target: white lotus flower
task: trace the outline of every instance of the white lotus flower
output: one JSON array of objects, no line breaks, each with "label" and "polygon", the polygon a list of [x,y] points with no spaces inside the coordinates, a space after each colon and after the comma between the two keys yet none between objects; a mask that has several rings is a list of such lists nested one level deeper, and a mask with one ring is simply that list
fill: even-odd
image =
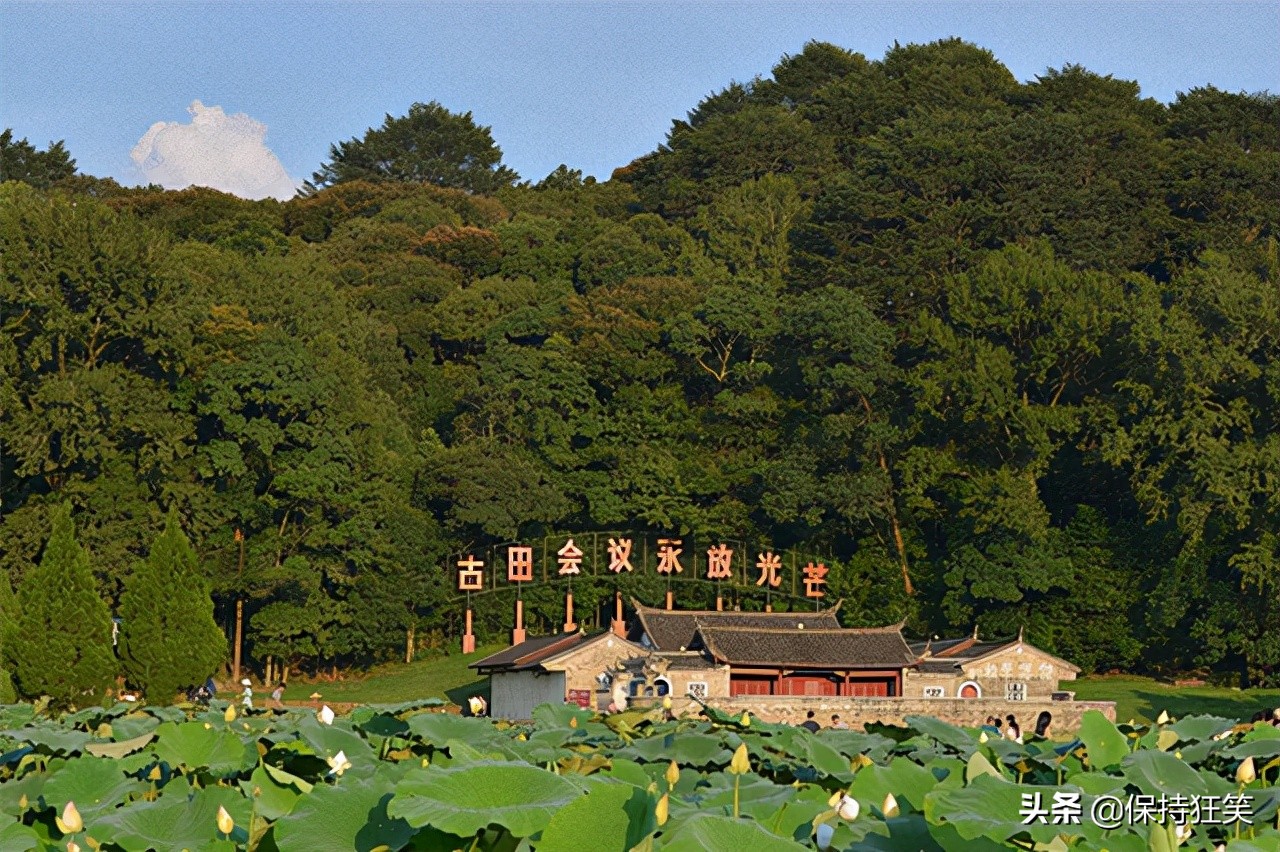
[{"label": "white lotus flower", "polygon": [[317,713],[318,720],[325,725],[332,725],[335,718],[335,713],[328,705],[324,705]]},{"label": "white lotus flower", "polygon": [[815,835],[816,842],[819,849],[829,849],[832,843],[835,832],[834,828],[825,822],[816,826]]},{"label": "white lotus flower", "polygon": [[226,835],[230,835],[235,828],[235,824],[233,819],[223,806],[219,806],[216,818],[216,823],[219,831]]},{"label": "white lotus flower", "polygon": [[857,800],[851,796],[845,795],[842,799],[839,806],[838,811],[839,816],[847,821],[855,821],[860,812],[860,806]]},{"label": "white lotus flower", "polygon": [[1175,824],[1175,836],[1178,843],[1180,845],[1186,842],[1191,837],[1193,830],[1190,824],[1183,824],[1181,825]]},{"label": "white lotus flower", "polygon": [[1238,767],[1235,776],[1237,782],[1243,785],[1246,785],[1257,779],[1255,763],[1252,756],[1245,759]]},{"label": "white lotus flower", "polygon": [[1162,726],[1166,724],[1171,720],[1166,710],[1162,710],[1158,716],[1156,720],[1156,724]]},{"label": "white lotus flower", "polygon": [[344,751],[340,750],[337,754],[330,758],[328,758],[328,762],[331,768],[331,775],[341,776],[345,770],[351,768],[353,764],[347,759]]},{"label": "white lotus flower", "polygon": [[889,819],[899,815],[900,809],[895,797],[892,793],[888,793],[883,801],[881,809],[884,818]]},{"label": "white lotus flower", "polygon": [[980,732],[978,740],[981,744],[986,744],[989,740],[989,738],[985,731]]},{"label": "white lotus flower", "polygon": [[73,834],[82,831],[84,826],[82,818],[73,801],[68,801],[63,810],[61,816],[55,817],[55,821],[59,830],[63,834]]}]

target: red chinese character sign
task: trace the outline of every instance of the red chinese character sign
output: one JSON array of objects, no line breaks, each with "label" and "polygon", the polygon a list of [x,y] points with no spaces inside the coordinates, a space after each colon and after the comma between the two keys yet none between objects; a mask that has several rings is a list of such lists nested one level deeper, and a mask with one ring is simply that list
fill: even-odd
[{"label": "red chinese character sign", "polygon": [[733,552],[726,544],[722,543],[707,550],[707,567],[706,578],[717,582],[716,611],[723,611],[723,597],[721,592],[720,581],[733,578],[731,565]]},{"label": "red chinese character sign", "polygon": [[482,591],[484,587],[483,561],[475,559],[473,555],[468,554],[467,558],[458,562],[458,589],[467,592],[467,605],[465,613],[465,630],[462,642],[463,653],[474,653],[476,643],[473,628],[473,615],[470,603],[470,592],[475,591]]},{"label": "red chinese character sign", "polygon": [[508,582],[513,582],[517,584],[517,599],[515,603],[515,622],[512,632],[512,646],[524,642],[527,636],[523,621],[523,604],[521,583],[533,581],[533,548],[528,546],[509,546],[507,556]]},{"label": "red chinese character sign", "polygon": [[634,570],[630,561],[630,557],[633,545],[633,540],[629,538],[608,538],[608,549],[609,561],[608,570],[616,574],[625,571],[630,572]]},{"label": "red chinese character sign", "polygon": [[[583,557],[583,551],[575,545],[574,541],[571,537],[564,546],[557,551],[557,557],[559,565],[558,575],[572,577],[580,574]],[[565,609],[566,613],[563,631],[567,633],[578,629],[573,617],[573,596],[572,583],[571,581],[566,594]]]},{"label": "red chinese character sign", "polygon": [[[830,570],[825,562],[791,551],[775,551],[765,544],[758,549],[745,542],[689,535],[608,533],[547,536],[536,542],[509,542],[456,557],[456,590],[466,597],[467,626],[464,647],[474,647],[476,639],[472,631],[472,595],[511,590],[516,592],[513,644],[519,644],[525,637],[522,589],[525,583],[566,583],[564,631],[571,632],[579,628],[574,616],[574,585],[585,580],[606,581],[614,586],[614,610],[609,628],[622,637],[627,633],[622,603],[625,586],[632,584],[621,576],[636,577],[643,589],[643,574],[665,580],[666,609],[674,609],[674,583],[715,583],[714,602],[718,611],[730,606],[727,596],[763,593],[766,611],[772,611],[775,597],[812,601],[816,607],[826,596]],[[493,576],[486,575],[486,562],[493,564]]]},{"label": "red chinese character sign", "polygon": [[812,599],[820,599],[825,596],[826,576],[829,570],[824,564],[809,562],[803,569],[804,574],[805,596]]}]

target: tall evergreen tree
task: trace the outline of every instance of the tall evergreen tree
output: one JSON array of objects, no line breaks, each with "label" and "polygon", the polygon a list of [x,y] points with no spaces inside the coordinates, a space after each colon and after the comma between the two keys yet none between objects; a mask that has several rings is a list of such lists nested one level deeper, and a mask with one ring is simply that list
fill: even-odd
[{"label": "tall evergreen tree", "polygon": [[12,703],[18,699],[13,685],[7,653],[14,629],[17,609],[17,604],[7,572],[0,570],[0,704]]},{"label": "tall evergreen tree", "polygon": [[12,661],[20,693],[30,697],[48,695],[59,705],[75,704],[87,695],[100,695],[110,684],[117,668],[111,645],[112,623],[109,609],[98,593],[90,567],[88,553],[77,543],[69,503],[54,508],[52,531],[38,566],[25,577],[17,594],[18,608],[13,635],[6,652]]},{"label": "tall evergreen tree", "polygon": [[142,689],[152,704],[170,703],[179,689],[203,682],[226,657],[227,641],[213,618],[213,605],[207,581],[197,572],[197,555],[180,526],[176,508],[171,508],[163,532],[156,538],[145,561],[139,563],[125,582],[121,600],[120,656],[123,670],[129,681]]}]

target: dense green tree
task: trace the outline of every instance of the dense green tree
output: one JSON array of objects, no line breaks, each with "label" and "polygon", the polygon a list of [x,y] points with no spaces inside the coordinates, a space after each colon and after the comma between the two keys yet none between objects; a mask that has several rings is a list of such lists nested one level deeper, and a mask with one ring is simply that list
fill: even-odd
[{"label": "dense green tree", "polygon": [[6,128],[0,134],[0,183],[7,181],[20,181],[41,188],[46,188],[52,184],[73,176],[76,171],[76,165],[62,141],[52,143],[43,151],[37,149],[25,139],[15,140],[11,128]]},{"label": "dense green tree", "polygon": [[18,614],[6,652],[21,694],[31,698],[47,695],[60,706],[72,706],[96,699],[111,685],[117,666],[112,647],[112,619],[94,581],[88,554],[77,540],[69,504],[64,503],[53,508],[52,531],[37,566],[24,577],[17,594]]},{"label": "dense green tree", "polygon": [[196,554],[180,525],[176,508],[169,511],[163,532],[154,540],[146,559],[137,564],[124,583],[119,610],[121,621],[118,650],[122,672],[130,683],[141,689],[152,704],[170,704],[180,689],[203,683],[226,658],[227,641],[213,617],[213,604],[206,579],[200,574]]},{"label": "dense green tree", "polygon": [[394,118],[388,113],[380,129],[368,129],[362,139],[353,139],[330,146],[330,160],[315,173],[309,186],[312,190],[354,180],[425,183],[477,192],[493,192],[500,187],[514,183],[520,177],[501,163],[502,151],[493,141],[489,128],[475,124],[470,112],[457,114],[434,102],[412,104],[407,115]]}]

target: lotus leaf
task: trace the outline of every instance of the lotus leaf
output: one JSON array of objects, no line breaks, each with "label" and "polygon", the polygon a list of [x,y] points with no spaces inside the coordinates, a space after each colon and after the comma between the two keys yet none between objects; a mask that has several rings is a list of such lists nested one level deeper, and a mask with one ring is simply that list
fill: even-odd
[{"label": "lotus leaf", "polygon": [[503,825],[516,837],[526,837],[544,829],[556,811],[583,795],[582,787],[564,778],[523,763],[487,761],[443,769],[433,768],[413,770],[403,779],[387,809],[390,815],[404,819],[415,827],[428,825],[466,837],[491,824]]},{"label": "lotus leaf", "polygon": [[926,796],[936,785],[936,778],[929,770],[909,760],[895,759],[886,766],[877,764],[864,768],[858,772],[849,788],[849,794],[858,799],[864,810],[881,805],[886,795],[893,794],[904,812],[923,809]]},{"label": "lotus leaf", "polygon": [[929,716],[910,715],[905,720],[910,727],[942,744],[959,752],[966,757],[977,747],[977,740],[974,734],[959,727]]},{"label": "lotus leaf", "polygon": [[157,728],[155,744],[152,748],[157,757],[173,766],[184,766],[190,769],[207,769],[213,774],[223,776],[234,774],[252,765],[256,757],[247,757],[245,745],[235,733],[224,728],[207,728],[201,722],[186,722],[182,723],[164,722]]},{"label": "lotus leaf", "polygon": [[136,712],[114,718],[111,725],[113,737],[116,741],[131,739],[153,731],[159,726],[160,720],[148,714]]},{"label": "lotus leaf", "polygon": [[102,816],[86,827],[88,835],[99,841],[109,841],[129,850],[174,850],[185,849],[218,852],[235,850],[237,844],[218,836],[216,820],[219,806],[225,808],[239,827],[248,828],[251,806],[238,789],[223,787],[209,787],[194,792],[190,797],[167,792],[154,802],[138,801]]},{"label": "lotus leaf", "polygon": [[340,779],[335,785],[318,785],[287,814],[274,823],[273,835],[280,850],[353,850],[357,852],[367,852],[381,846],[397,849],[406,844],[414,834],[413,828],[402,819],[389,816],[387,812],[393,793],[392,783],[379,775],[352,783],[353,779]]},{"label": "lotus leaf", "polygon": [[1037,821],[1024,825],[1020,813],[1024,795],[1033,796],[1038,793],[1046,808],[1056,793],[1080,794],[1084,813],[1088,813],[1093,798],[1084,795],[1080,789],[1072,786],[1044,786],[1022,785],[981,774],[963,789],[937,790],[926,797],[925,816],[931,824],[952,824],[964,839],[983,837],[1001,843],[1024,833],[1037,842],[1046,843],[1059,835],[1078,836],[1085,833],[1083,825],[1050,825]]},{"label": "lotus leaf", "polygon": [[540,705],[533,710],[532,715],[535,726],[542,729],[561,728],[569,728],[572,720],[579,726],[592,719],[594,715],[591,711],[571,704],[548,704]]},{"label": "lotus leaf", "polygon": [[122,774],[120,764],[114,759],[82,756],[68,762],[51,773],[43,789],[45,804],[60,812],[67,802],[74,802],[83,816],[88,819],[99,813],[113,809],[121,803],[131,791],[141,792],[147,788],[145,784]]},{"label": "lotus leaf", "polygon": [[655,815],[655,797],[627,783],[601,778],[590,783],[585,797],[576,798],[553,815],[542,833],[541,840],[536,844],[538,852],[577,852],[586,846],[594,850],[625,852],[635,847],[658,828]]},{"label": "lotus leaf", "polygon": [[1103,770],[1119,764],[1130,751],[1128,739],[1122,732],[1101,713],[1095,710],[1088,710],[1082,715],[1079,737],[1084,743],[1090,765],[1094,770]]},{"label": "lotus leaf", "polygon": [[142,748],[154,739],[155,735],[149,732],[127,740],[112,742],[91,742],[85,745],[85,750],[88,754],[101,757],[122,758]]},{"label": "lotus leaf", "polygon": [[1178,734],[1180,740],[1184,742],[1211,740],[1214,736],[1232,728],[1238,720],[1206,715],[1202,716],[1186,717],[1166,726],[1166,729],[1171,730]]},{"label": "lotus leaf", "polygon": [[1171,753],[1154,750],[1143,750],[1134,753],[1125,758],[1122,764],[1125,777],[1146,793],[1156,795],[1162,794],[1208,795],[1208,787],[1204,779],[1192,768]]},{"label": "lotus leaf", "polygon": [[670,830],[662,835],[662,849],[666,852],[754,852],[785,852],[804,848],[795,842],[772,834],[757,823],[710,814],[696,813],[671,825]]},{"label": "lotus leaf", "polygon": [[47,754],[57,754],[74,755],[92,738],[87,732],[76,730],[65,730],[51,723],[41,723],[16,730],[4,731],[4,735],[34,746],[37,750]]},{"label": "lotus leaf", "polygon": [[449,740],[459,740],[477,742],[493,739],[496,733],[491,723],[485,720],[438,713],[423,713],[409,717],[408,722],[410,731],[426,743],[442,747]]},{"label": "lotus leaf", "polygon": [[652,737],[635,741],[630,749],[648,762],[667,762],[674,759],[683,766],[694,766],[698,767],[721,766],[727,764],[732,755],[731,751],[723,746],[719,738],[708,734],[693,732],[678,732],[662,737]]},{"label": "lotus leaf", "polygon": [[27,852],[40,846],[40,841],[35,831],[30,827],[14,821],[0,828],[0,852]]}]

